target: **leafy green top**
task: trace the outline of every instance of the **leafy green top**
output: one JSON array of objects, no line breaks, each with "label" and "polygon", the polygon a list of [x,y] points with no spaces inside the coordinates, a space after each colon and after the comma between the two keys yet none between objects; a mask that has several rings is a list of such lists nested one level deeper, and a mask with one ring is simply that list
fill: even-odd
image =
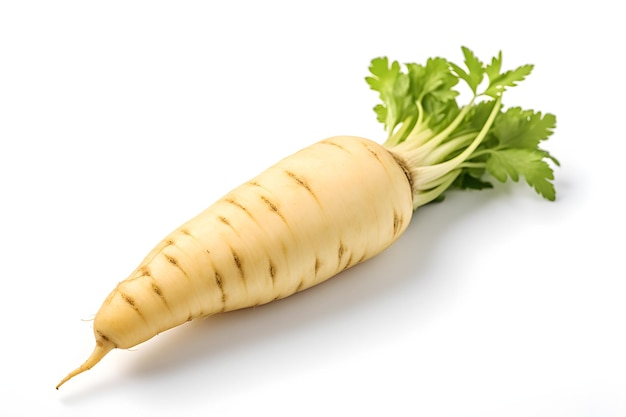
[{"label": "leafy green top", "polygon": [[[516,182],[521,177],[542,196],[551,201],[555,199],[554,176],[549,161],[558,166],[558,161],[538,145],[552,134],[556,124],[556,116],[514,107],[502,110],[502,95],[509,88],[515,86],[532,72],[533,65],[525,65],[503,72],[501,52],[487,64],[480,61],[470,49],[462,47],[465,68],[442,58],[430,58],[424,65],[411,63],[404,66],[404,70],[398,62],[391,62],[385,57],[373,59],[369,69],[372,75],[365,78],[371,88],[379,93],[382,103],[374,107],[377,118],[384,125],[388,138],[384,145],[403,160],[412,177],[414,209],[440,197],[449,187],[479,189],[492,187],[483,177],[487,174],[501,182],[511,179]],[[471,90],[471,100],[461,107],[457,102],[458,92],[455,88],[461,79]]]}]

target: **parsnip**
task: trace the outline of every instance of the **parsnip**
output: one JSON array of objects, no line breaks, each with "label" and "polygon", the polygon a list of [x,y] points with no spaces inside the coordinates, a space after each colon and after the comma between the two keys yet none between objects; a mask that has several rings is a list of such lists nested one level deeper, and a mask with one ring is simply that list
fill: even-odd
[{"label": "parsnip", "polygon": [[406,174],[387,150],[375,142],[355,137],[336,137],[319,142],[279,162],[255,178],[232,191],[200,214],[167,236],[126,280],[120,283],[106,299],[93,321],[97,347],[89,360],[60,383],[91,367],[113,348],[130,348],[166,330],[198,317],[263,304],[318,284],[345,269],[376,255],[396,240],[406,228],[412,215],[411,188]]},{"label": "parsnip", "polygon": [[[402,74],[398,64],[383,59],[373,60],[368,84],[380,93],[384,104],[375,108],[380,120],[385,123],[389,136],[384,146],[363,138],[343,136],[326,139],[285,158],[255,178],[232,191],[162,240],[127,279],[119,283],[104,301],[93,322],[96,346],[88,360],[60,382],[57,388],[76,375],[90,369],[114,348],[131,348],[164,331],[196,318],[267,303],[318,284],[342,271],[379,253],[395,242],[408,226],[414,209],[440,197],[449,186],[482,188],[488,185],[480,179],[485,170],[500,180],[502,174],[492,160],[500,158],[510,149],[521,151],[502,138],[503,126],[510,125],[510,113],[501,111],[501,95],[504,90],[524,78],[529,71],[500,73],[499,55],[490,66],[478,65],[470,51],[464,48],[468,73],[440,58],[428,62],[426,66],[409,67],[409,74]],[[525,114],[520,116],[513,132],[528,145],[530,134],[548,137],[554,124],[549,120],[538,129],[546,117]],[[454,86],[459,79],[465,80],[475,94],[469,105],[462,108],[456,106]],[[532,172],[522,170],[521,174],[545,197],[553,199],[548,186],[550,175],[532,176]],[[535,168],[544,170],[547,152],[537,149],[537,139],[533,151]],[[476,73],[489,76],[490,82],[484,93],[477,94]],[[482,95],[494,98],[486,104],[474,102]],[[509,170],[505,173],[515,180],[519,173]]]}]

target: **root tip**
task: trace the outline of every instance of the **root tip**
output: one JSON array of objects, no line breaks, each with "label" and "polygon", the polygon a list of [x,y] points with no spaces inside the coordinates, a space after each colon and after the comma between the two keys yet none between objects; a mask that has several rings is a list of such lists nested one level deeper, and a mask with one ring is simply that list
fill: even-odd
[{"label": "root tip", "polygon": [[96,346],[90,357],[79,367],[70,373],[57,384],[56,389],[57,391],[64,384],[75,376],[86,371],[90,369],[95,365],[110,351],[115,347],[113,343],[107,342],[103,342],[99,340],[96,342]]}]

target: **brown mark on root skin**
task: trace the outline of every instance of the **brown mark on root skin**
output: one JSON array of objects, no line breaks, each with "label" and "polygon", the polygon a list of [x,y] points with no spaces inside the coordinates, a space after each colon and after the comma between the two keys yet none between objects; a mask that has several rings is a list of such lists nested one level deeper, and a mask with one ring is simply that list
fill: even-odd
[{"label": "brown mark on root skin", "polygon": [[267,197],[263,196],[259,196],[262,200],[270,209],[272,211],[275,213],[286,223],[286,221],[276,205],[270,200]]},{"label": "brown mark on root skin", "polygon": [[303,178],[299,177],[294,173],[291,171],[285,170],[285,174],[291,178],[299,185],[305,188],[318,203],[319,203],[319,201],[316,195],[312,190],[308,184]]},{"label": "brown mark on root skin", "polygon": [[325,141],[321,141],[320,143],[328,145],[334,146],[348,153],[350,153],[349,151],[342,146],[330,140],[323,140]]},{"label": "brown mark on root skin", "polygon": [[341,264],[343,256],[345,252],[345,248],[342,241],[339,242],[338,255],[338,263]]},{"label": "brown mark on root skin", "polygon": [[224,201],[238,208],[247,214],[250,219],[256,224],[260,224],[258,222],[251,212],[243,205],[237,201],[231,198],[228,198],[224,200]]},{"label": "brown mark on root skin", "polygon": [[145,317],[144,317],[142,312],[141,312],[136,304],[135,300],[133,298],[126,294],[121,291],[119,291],[119,293],[122,298],[132,309],[138,313],[141,318],[145,320]]},{"label": "brown mark on root skin", "polygon": [[152,282],[151,286],[153,291],[161,300],[165,305],[167,308],[167,309],[171,311],[170,307],[160,287],[154,282]]},{"label": "brown mark on root skin", "polygon": [[236,252],[231,248],[231,250],[234,262],[236,266],[239,271],[242,278],[243,279],[245,275],[244,272],[242,262],[240,258]]},{"label": "brown mark on root skin", "polygon": [[221,293],[222,309],[223,312],[226,308],[226,303],[227,297],[223,287],[223,282],[221,277],[216,271],[214,277],[217,285]]},{"label": "brown mark on root skin", "polygon": [[192,235],[189,230],[185,229],[181,229],[181,233],[182,233],[188,236],[192,236]]},{"label": "brown mark on root skin", "polygon": [[414,182],[413,177],[409,168],[408,167],[409,165],[401,157],[390,151],[388,151],[398,165],[403,171],[408,181],[410,187],[412,191]]},{"label": "brown mark on root skin", "polygon": [[225,201],[230,204],[234,205],[242,210],[247,211],[247,209],[242,204],[235,200],[231,198],[227,198],[223,201]]},{"label": "brown mark on root skin", "polygon": [[[106,342],[112,343],[115,348],[117,348],[117,345],[111,341],[111,339],[99,330],[96,330],[96,332],[99,338],[100,338]],[[98,341],[97,342],[98,344]]]},{"label": "brown mark on root skin", "polygon": [[345,266],[344,265],[344,270],[347,269],[352,266],[352,261],[353,257],[351,253],[350,256],[349,256]]},{"label": "brown mark on root skin", "polygon": [[394,212],[393,225],[393,236],[397,236],[401,229],[403,225],[403,217],[396,212]]},{"label": "brown mark on root skin", "polygon": [[270,277],[272,281],[272,284],[275,285],[276,272],[276,268],[274,264],[270,261],[269,264],[269,271]]},{"label": "brown mark on root skin", "polygon": [[237,236],[241,237],[238,229],[232,225],[232,224],[226,217],[222,216],[218,216],[219,221],[221,222],[230,228]]},{"label": "brown mark on root skin", "polygon": [[172,256],[165,253],[163,253],[164,257],[166,258],[168,262],[180,270],[187,279],[190,279],[189,275],[183,270],[177,259]]},{"label": "brown mark on root skin", "polygon": [[384,166],[384,164],[380,158],[377,152],[371,148],[371,147],[366,144],[363,144],[367,150],[371,153],[380,164]]},{"label": "brown mark on root skin", "polygon": [[165,254],[163,254],[168,261],[169,262],[174,265],[177,266],[178,266],[178,263],[176,259],[170,255],[163,253]]},{"label": "brown mark on root skin", "polygon": [[321,266],[321,262],[318,257],[316,257],[314,267],[314,274],[316,277],[319,271]]}]

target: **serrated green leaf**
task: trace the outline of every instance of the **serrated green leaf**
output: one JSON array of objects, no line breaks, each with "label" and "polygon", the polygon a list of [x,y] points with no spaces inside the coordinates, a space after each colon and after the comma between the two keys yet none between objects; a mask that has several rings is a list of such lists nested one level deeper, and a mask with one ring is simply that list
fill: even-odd
[{"label": "serrated green leaf", "polygon": [[531,73],[534,66],[529,64],[521,66],[514,70],[507,71],[501,74],[494,79],[491,79],[488,87],[483,94],[495,98],[500,97],[507,87],[514,87],[521,81],[522,81]]},{"label": "serrated green leaf", "polygon": [[432,58],[427,61],[425,66],[414,64],[407,64],[408,73],[411,81],[411,86],[413,97],[418,101],[423,99],[426,95],[431,94],[444,102],[455,97],[459,94],[451,88],[458,84],[458,79],[451,73],[448,61],[442,58]]},{"label": "serrated green leaf", "polygon": [[484,65],[469,48],[465,47],[461,47],[463,52],[465,60],[464,62],[469,71],[469,74],[476,86],[478,86],[482,80],[484,75]]},{"label": "serrated green leaf", "polygon": [[396,78],[400,71],[400,64],[396,61],[392,62],[390,66],[388,57],[380,57],[372,60],[369,69],[374,77],[366,77],[367,82],[373,90],[381,92],[391,89]]},{"label": "serrated green leaf", "polygon": [[[482,177],[488,175],[502,182],[509,180],[518,181],[522,178],[542,196],[552,201],[555,197],[552,167],[560,162],[538,146],[551,135],[556,125],[556,118],[552,115],[514,107],[504,111],[502,105],[502,94],[509,88],[515,86],[532,72],[533,65],[526,65],[503,72],[501,51],[484,65],[469,48],[463,47],[463,67],[441,58],[430,58],[423,64],[407,64],[403,67],[385,58],[373,60],[367,81],[372,89],[379,92],[382,102],[374,108],[378,120],[384,123],[389,136],[384,145],[395,150],[418,172],[413,183],[413,207],[416,208],[431,201],[438,201],[447,187],[478,189],[490,188],[492,184]],[[457,103],[458,92],[454,89],[461,79],[474,94],[464,105]]]},{"label": "serrated green leaf", "polygon": [[522,175],[528,184],[534,188],[537,192],[545,198],[552,201],[555,199],[555,191],[554,186],[550,181],[554,179],[553,169],[542,159],[546,156],[543,152],[537,150],[523,149],[506,149],[492,153],[486,165],[487,171],[500,182],[504,182],[509,178],[517,182]]},{"label": "serrated green leaf", "polygon": [[373,59],[369,68],[372,75],[365,78],[371,89],[378,92],[382,103],[374,108],[378,120],[383,123],[389,135],[391,135],[396,127],[408,116],[412,114],[413,99],[410,90],[410,81],[408,75],[401,72],[401,66],[396,60],[390,63],[387,57]]},{"label": "serrated green leaf", "polygon": [[478,87],[483,80],[485,68],[483,64],[468,47],[461,47],[465,58],[464,62],[467,68],[467,72],[462,68],[456,64],[452,63],[449,63],[452,69],[457,75],[460,78],[466,82],[475,95]]},{"label": "serrated green leaf", "polygon": [[556,124],[556,117],[552,114],[544,114],[530,110],[524,110],[519,107],[513,107],[499,114],[494,122],[493,133],[497,138],[501,148],[516,148],[537,149],[540,142],[546,139],[552,134]]},{"label": "serrated green leaf", "polygon": [[493,58],[490,64],[486,66],[485,71],[491,84],[500,74],[502,62],[502,53],[503,52],[499,51],[498,56]]},{"label": "serrated green leaf", "polygon": [[423,101],[423,106],[424,110],[427,115],[427,123],[429,128],[434,131],[438,131],[441,130],[442,126],[447,126],[456,116],[460,112],[455,100],[443,101],[438,100],[432,95],[427,95]]},{"label": "serrated green leaf", "polygon": [[380,104],[377,104],[373,109],[376,114],[377,118],[377,121],[384,124],[386,122],[387,116],[387,109],[384,105]]},{"label": "serrated green leaf", "polygon": [[477,103],[467,117],[467,126],[472,130],[480,130],[484,126],[487,121],[495,103],[494,101],[484,101]]}]

